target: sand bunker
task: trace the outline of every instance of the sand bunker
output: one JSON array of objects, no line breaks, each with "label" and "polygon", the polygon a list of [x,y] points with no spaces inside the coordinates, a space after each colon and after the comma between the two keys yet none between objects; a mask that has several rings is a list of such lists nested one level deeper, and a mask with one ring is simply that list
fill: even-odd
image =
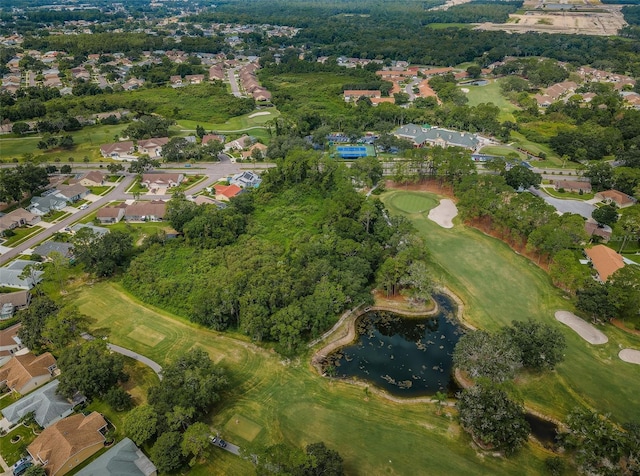
[{"label": "sand bunker", "polygon": [[622,349],[618,355],[620,359],[626,362],[640,365],[640,350],[628,349]]},{"label": "sand bunker", "polygon": [[270,115],[271,113],[272,112],[264,111],[262,112],[257,112],[252,114],[248,116],[248,118],[252,118],[260,116]]},{"label": "sand bunker", "polygon": [[468,93],[471,91],[467,88],[461,88],[461,91],[464,93]]},{"label": "sand bunker", "polygon": [[578,335],[591,344],[598,345],[607,343],[608,339],[606,335],[587,322],[570,312],[566,311],[556,311],[555,316],[556,320],[566,325],[576,332]]},{"label": "sand bunker", "polygon": [[442,199],[439,205],[431,210],[428,215],[428,218],[444,228],[453,228],[453,224],[452,219],[457,216],[458,212],[457,208],[452,200],[448,199]]}]

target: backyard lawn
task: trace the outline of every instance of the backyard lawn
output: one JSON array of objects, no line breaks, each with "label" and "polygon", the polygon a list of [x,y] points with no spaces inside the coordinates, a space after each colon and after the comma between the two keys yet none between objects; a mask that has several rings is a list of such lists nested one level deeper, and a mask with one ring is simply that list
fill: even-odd
[{"label": "backyard lawn", "polygon": [[[6,463],[11,466],[27,454],[26,448],[36,437],[31,428],[23,425],[19,425],[5,435],[0,438],[0,453],[3,457]],[[20,437],[19,441],[13,443],[10,441],[18,436]]]},{"label": "backyard lawn", "polygon": [[[229,372],[230,385],[219,406],[214,408],[207,423],[224,438],[245,448],[284,441],[301,447],[312,442],[323,441],[331,448],[337,449],[344,458],[347,474],[410,474],[418,468],[425,474],[541,474],[545,451],[531,444],[513,458],[505,459],[478,454],[452,418],[445,414],[438,416],[434,405],[419,403],[395,403],[370,393],[361,387],[319,377],[309,368],[309,355],[289,362],[271,351],[253,345],[240,336],[213,332],[152,307],[143,305],[127,294],[116,283],[103,282],[80,289],[74,299],[82,312],[96,319],[95,326],[110,328],[109,341],[137,351],[163,364],[182,352],[195,348],[205,349],[212,359]],[[250,462],[213,448],[208,462],[192,468],[189,474],[250,474]]]},{"label": "backyard lawn", "polygon": [[[568,347],[565,360],[555,372],[540,376],[530,375],[522,377],[519,386],[528,405],[544,413],[561,418],[576,405],[586,405],[611,415],[620,422],[640,419],[640,407],[634,404],[640,391],[640,367],[621,361],[617,355],[622,347],[640,349],[640,338],[626,334],[612,326],[601,327],[610,340],[606,345],[591,346],[554,319],[555,310],[574,310],[571,302],[563,298],[562,293],[552,285],[547,274],[527,259],[515,253],[503,243],[476,230],[457,223],[452,229],[443,229],[427,218],[424,210],[425,198],[435,204],[436,195],[415,192],[391,191],[383,195],[383,200],[392,214],[401,214],[409,217],[423,238],[437,268],[435,279],[444,283],[460,297],[465,305],[464,318],[475,326],[494,331],[514,320],[532,319],[550,323],[563,331],[567,339]],[[423,205],[415,206],[417,200]]]}]

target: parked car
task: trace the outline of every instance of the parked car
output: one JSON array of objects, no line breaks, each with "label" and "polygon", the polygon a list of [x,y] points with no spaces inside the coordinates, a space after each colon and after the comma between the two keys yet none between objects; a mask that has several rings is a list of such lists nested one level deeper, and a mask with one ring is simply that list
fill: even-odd
[{"label": "parked car", "polygon": [[227,444],[224,440],[220,439],[218,442],[218,444],[221,448],[225,448],[227,445]]},{"label": "parked car", "polygon": [[21,459],[12,466],[12,471],[14,476],[20,476],[24,474],[29,467],[33,465],[30,455],[26,457]]}]

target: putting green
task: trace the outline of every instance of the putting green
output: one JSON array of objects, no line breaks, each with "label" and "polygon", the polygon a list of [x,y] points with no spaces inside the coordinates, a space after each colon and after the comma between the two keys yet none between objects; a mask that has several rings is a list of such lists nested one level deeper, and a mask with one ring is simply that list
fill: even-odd
[{"label": "putting green", "polygon": [[227,422],[225,426],[224,425],[225,432],[231,433],[240,437],[248,442],[252,442],[258,435],[262,431],[263,427],[256,423],[238,414],[234,414]]},{"label": "putting green", "polygon": [[415,213],[422,213],[436,206],[438,202],[432,198],[420,193],[405,192],[405,193],[393,195],[390,199],[391,202],[394,207],[406,213],[414,214]]},{"label": "putting green", "polygon": [[153,330],[146,326],[137,326],[133,331],[128,334],[129,337],[145,345],[152,347],[154,347],[162,341],[166,337],[160,333]]}]

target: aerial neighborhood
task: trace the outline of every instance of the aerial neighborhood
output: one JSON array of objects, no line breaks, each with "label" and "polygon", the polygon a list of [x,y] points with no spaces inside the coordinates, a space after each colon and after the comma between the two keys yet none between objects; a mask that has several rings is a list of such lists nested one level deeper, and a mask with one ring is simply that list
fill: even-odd
[{"label": "aerial neighborhood", "polygon": [[631,475],[637,473],[640,407],[640,6],[628,1],[592,3],[413,1],[380,2],[226,1],[53,2],[6,0],[0,9],[0,473],[15,476],[221,474],[299,475],[390,474],[540,474]]}]

